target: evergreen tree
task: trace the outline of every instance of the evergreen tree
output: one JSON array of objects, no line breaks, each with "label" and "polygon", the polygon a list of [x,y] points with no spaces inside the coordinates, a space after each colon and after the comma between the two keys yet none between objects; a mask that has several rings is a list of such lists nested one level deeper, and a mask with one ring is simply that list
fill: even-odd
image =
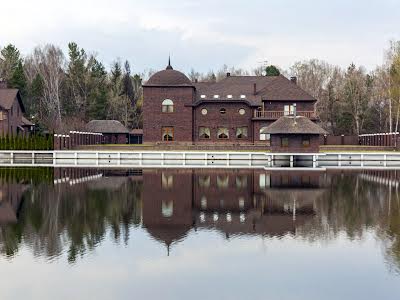
[{"label": "evergreen tree", "polygon": [[266,76],[278,76],[280,75],[280,71],[279,70],[276,66],[272,65],[268,66],[267,66],[265,70],[266,74]]},{"label": "evergreen tree", "polygon": [[1,78],[5,79],[8,84],[11,84],[11,77],[12,79],[14,73],[18,66],[21,62],[20,53],[18,49],[13,45],[9,44],[0,51],[1,64],[2,68],[0,70],[1,71],[0,76]]},{"label": "evergreen tree", "polygon": [[11,76],[8,83],[10,87],[19,89],[20,92],[23,99],[25,98],[26,94],[26,90],[27,82],[23,67],[22,61],[21,59],[18,63]]}]

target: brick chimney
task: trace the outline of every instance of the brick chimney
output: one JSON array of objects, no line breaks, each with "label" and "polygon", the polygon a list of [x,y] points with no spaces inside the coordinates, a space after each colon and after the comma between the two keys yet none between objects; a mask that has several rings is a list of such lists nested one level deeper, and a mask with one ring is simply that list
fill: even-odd
[{"label": "brick chimney", "polygon": [[3,78],[0,78],[0,89],[7,89],[8,88],[7,83]]},{"label": "brick chimney", "polygon": [[253,85],[253,95],[256,95],[257,93],[257,87],[255,82]]},{"label": "brick chimney", "polygon": [[292,76],[291,78],[290,76],[290,81],[295,84],[297,84],[297,77],[296,76]]}]

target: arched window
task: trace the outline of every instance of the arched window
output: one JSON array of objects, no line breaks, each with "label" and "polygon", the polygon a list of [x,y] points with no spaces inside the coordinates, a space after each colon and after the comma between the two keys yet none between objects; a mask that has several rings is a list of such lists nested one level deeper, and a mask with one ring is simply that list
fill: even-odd
[{"label": "arched window", "polygon": [[165,99],[164,101],[163,99],[162,106],[162,112],[165,113],[172,113],[174,110],[174,105],[172,100],[170,99]]},{"label": "arched window", "polygon": [[173,213],[173,201],[169,201],[163,200],[162,202],[162,206],[161,213],[162,211],[162,216],[167,218],[172,217]]}]

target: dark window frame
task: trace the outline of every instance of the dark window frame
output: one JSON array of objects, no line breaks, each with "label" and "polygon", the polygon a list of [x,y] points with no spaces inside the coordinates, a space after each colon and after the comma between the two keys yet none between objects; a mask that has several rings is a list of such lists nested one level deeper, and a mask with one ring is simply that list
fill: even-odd
[{"label": "dark window frame", "polygon": [[288,148],[289,146],[289,138],[287,137],[281,137],[280,139],[281,147],[284,148]]}]

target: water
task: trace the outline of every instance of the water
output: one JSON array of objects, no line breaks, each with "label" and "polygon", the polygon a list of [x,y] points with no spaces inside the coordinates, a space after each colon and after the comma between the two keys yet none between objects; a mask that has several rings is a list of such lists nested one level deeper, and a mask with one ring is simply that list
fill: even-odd
[{"label": "water", "polygon": [[98,170],[37,168],[33,169],[0,169],[0,299],[275,299],[398,299],[400,294],[400,198],[399,191],[400,171],[332,171],[288,172],[252,170],[170,170]]}]

